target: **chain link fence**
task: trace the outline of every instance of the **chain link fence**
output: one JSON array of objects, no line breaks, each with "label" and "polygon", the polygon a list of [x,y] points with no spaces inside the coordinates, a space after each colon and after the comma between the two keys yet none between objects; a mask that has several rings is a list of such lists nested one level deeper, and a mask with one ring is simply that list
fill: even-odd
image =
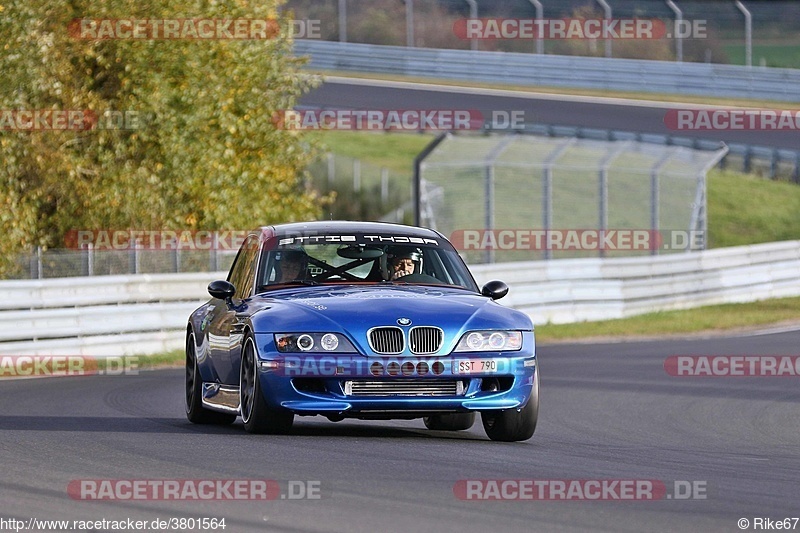
[{"label": "chain link fence", "polygon": [[51,249],[47,250],[37,247],[32,253],[20,255],[17,260],[17,268],[7,274],[4,279],[44,279],[66,277],[108,275],[210,272],[228,270],[236,254],[236,250],[156,250],[133,248],[125,250],[94,250],[90,248],[82,250],[62,249]]},{"label": "chain link fence", "polygon": [[705,248],[706,214],[706,174],[727,152],[724,146],[708,151],[627,141],[605,141],[571,138],[554,138],[532,135],[456,135],[448,134],[420,165],[420,224],[436,229],[449,237],[470,264],[571,257],[641,255],[675,252]]}]

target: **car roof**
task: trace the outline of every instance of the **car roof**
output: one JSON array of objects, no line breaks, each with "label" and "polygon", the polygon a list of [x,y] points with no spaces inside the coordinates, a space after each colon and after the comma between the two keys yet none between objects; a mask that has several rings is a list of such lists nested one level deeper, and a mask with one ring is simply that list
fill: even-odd
[{"label": "car roof", "polygon": [[440,239],[444,236],[431,229],[405,225],[375,222],[343,221],[312,221],[306,222],[290,223],[264,227],[260,229],[263,234],[279,236],[290,234],[302,234],[306,232],[312,232],[317,234],[336,233],[352,233],[379,232],[385,235],[397,235],[436,239]]}]

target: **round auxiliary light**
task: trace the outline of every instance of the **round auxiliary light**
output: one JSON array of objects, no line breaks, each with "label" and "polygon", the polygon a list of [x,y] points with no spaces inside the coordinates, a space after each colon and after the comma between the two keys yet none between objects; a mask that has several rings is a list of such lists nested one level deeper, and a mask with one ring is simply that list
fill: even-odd
[{"label": "round auxiliary light", "polygon": [[387,371],[389,375],[394,376],[398,375],[400,371],[400,367],[399,363],[395,362],[390,362],[387,367]]},{"label": "round auxiliary light", "polygon": [[429,371],[429,367],[427,363],[423,361],[418,363],[416,369],[417,369],[417,373],[422,376],[427,374]]},{"label": "round auxiliary light", "polygon": [[482,334],[475,332],[471,332],[467,337],[466,342],[467,346],[471,349],[480,349],[483,344],[483,338]]},{"label": "round auxiliary light", "polygon": [[505,343],[505,337],[502,333],[496,332],[490,335],[488,342],[489,346],[493,349],[499,349],[503,347]]},{"label": "round auxiliary light", "polygon": [[336,335],[331,333],[326,333],[328,334],[323,335],[320,342],[323,349],[327,351],[332,351],[336,349],[339,344],[339,340]]},{"label": "round auxiliary light", "polygon": [[312,349],[314,345],[314,341],[312,337],[308,334],[304,334],[297,338],[297,346],[303,351],[308,351]]},{"label": "round auxiliary light", "polygon": [[378,376],[384,373],[384,369],[383,365],[379,362],[373,362],[371,366],[370,367],[370,371],[374,376]]},{"label": "round auxiliary light", "polygon": [[432,366],[432,370],[435,375],[437,375],[441,374],[444,370],[444,364],[439,361],[435,361]]},{"label": "round auxiliary light", "polygon": [[402,366],[402,372],[404,376],[408,376],[413,374],[415,368],[413,363],[409,362],[405,362]]}]

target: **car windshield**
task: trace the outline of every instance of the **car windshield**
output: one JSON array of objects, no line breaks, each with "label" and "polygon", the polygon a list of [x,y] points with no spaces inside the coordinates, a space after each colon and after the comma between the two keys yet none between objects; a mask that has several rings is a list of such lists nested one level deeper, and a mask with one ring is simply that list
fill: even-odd
[{"label": "car windshield", "polygon": [[282,244],[270,246],[262,253],[259,290],[263,291],[290,285],[311,285],[351,283],[378,284],[447,285],[477,291],[477,287],[471,275],[455,250],[430,239],[403,238],[403,244],[372,243],[367,239],[353,238],[352,242],[310,242],[305,239],[281,239]]}]

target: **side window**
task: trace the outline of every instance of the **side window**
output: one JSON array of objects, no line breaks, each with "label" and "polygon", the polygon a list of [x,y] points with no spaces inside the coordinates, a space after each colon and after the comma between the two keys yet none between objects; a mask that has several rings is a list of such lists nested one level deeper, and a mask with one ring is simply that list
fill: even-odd
[{"label": "side window", "polygon": [[253,287],[258,255],[258,238],[252,234],[245,241],[236,258],[229,274],[228,279],[236,288],[235,298],[244,299],[251,295]]}]

